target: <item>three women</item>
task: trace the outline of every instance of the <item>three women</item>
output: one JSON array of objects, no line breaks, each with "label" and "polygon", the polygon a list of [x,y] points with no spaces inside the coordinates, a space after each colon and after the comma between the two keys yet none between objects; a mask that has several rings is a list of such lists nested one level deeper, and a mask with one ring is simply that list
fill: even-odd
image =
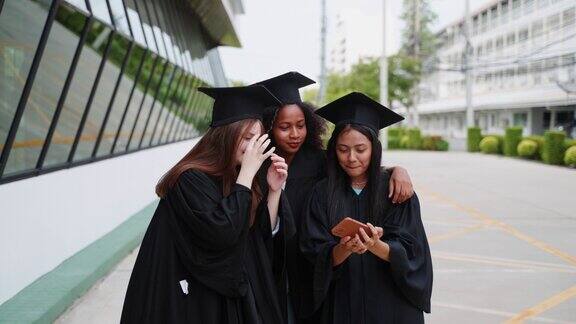
[{"label": "three women", "polygon": [[[351,275],[363,273],[353,265],[358,255],[371,251],[380,257],[381,264],[373,260],[377,274],[391,262],[395,244],[389,238],[395,235],[383,220],[414,223],[417,217],[407,217],[416,211],[405,211],[403,200],[416,201],[406,171],[398,167],[392,170],[392,182],[387,171],[366,173],[366,183],[353,182],[356,187],[370,184],[363,213],[349,214],[362,221],[367,214],[375,225],[369,228],[374,231],[335,243],[329,232],[317,233],[318,226],[328,230],[350,204],[341,186],[333,186],[336,156],[334,135],[344,132],[339,125],[332,136],[326,157],[320,138],[325,126],[311,106],[302,102],[297,89],[312,82],[295,71],[248,87],[201,89],[215,99],[210,130],[190,152],[161,179],[156,192],[162,198],[143,241],[127,292],[121,322],[274,323],[337,322],[336,318],[348,318],[344,323],[371,322],[372,316],[351,307],[348,315],[329,311],[346,304],[346,299],[335,298],[346,291],[331,274],[345,268],[356,269]],[[362,133],[372,145],[374,156],[370,155],[371,168],[379,170],[381,153],[376,131]],[[388,292],[385,296],[397,294],[392,281],[380,278]],[[322,205],[323,194],[332,197],[334,205]],[[337,214],[321,210],[336,205],[342,208]],[[386,316],[379,322],[396,322],[394,317]],[[346,178],[340,174],[339,182],[344,183]],[[397,301],[385,298],[385,304]],[[356,292],[358,287],[346,286]],[[320,181],[327,173],[328,180]],[[392,202],[403,203],[395,207]],[[263,134],[270,131],[270,138]],[[267,150],[271,142],[274,148]],[[276,147],[279,155],[273,154]]]}]

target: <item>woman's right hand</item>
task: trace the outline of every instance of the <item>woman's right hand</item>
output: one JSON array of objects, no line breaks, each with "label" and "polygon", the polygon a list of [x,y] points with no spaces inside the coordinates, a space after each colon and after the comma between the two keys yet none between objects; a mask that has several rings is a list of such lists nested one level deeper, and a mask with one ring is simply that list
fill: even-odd
[{"label": "woman's right hand", "polygon": [[360,238],[358,234],[357,234],[353,237],[347,236],[342,238],[340,241],[340,244],[344,250],[350,253],[362,254],[365,253],[368,249],[365,245]]},{"label": "woman's right hand", "polygon": [[258,138],[255,136],[251,139],[247,146],[242,159],[241,168],[238,176],[237,183],[245,186],[251,189],[252,181],[264,161],[272,155],[275,149],[274,147],[273,147],[265,153],[266,148],[270,145],[270,141],[268,138],[268,134],[264,134]]}]

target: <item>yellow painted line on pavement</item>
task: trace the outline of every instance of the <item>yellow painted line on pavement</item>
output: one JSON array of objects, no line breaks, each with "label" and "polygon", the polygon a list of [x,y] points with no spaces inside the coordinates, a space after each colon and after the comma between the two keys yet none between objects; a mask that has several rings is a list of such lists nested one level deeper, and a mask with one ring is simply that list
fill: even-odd
[{"label": "yellow painted line on pavement", "polygon": [[436,259],[440,259],[454,261],[461,261],[484,264],[528,269],[537,270],[547,270],[555,272],[576,274],[576,267],[559,264],[536,262],[531,261],[502,258],[489,257],[476,255],[441,252],[432,252],[432,257]]},{"label": "yellow painted line on pavement", "polygon": [[478,224],[476,225],[463,228],[449,232],[449,233],[432,236],[428,239],[429,243],[435,243],[446,240],[455,238],[461,236],[465,235],[472,232],[488,227],[491,224],[484,223],[482,224]]},{"label": "yellow painted line on pavement", "polygon": [[522,311],[505,322],[507,324],[522,323],[526,320],[544,312],[572,298],[576,296],[576,285],[575,285],[555,295],[532,307],[526,309]]},{"label": "yellow painted line on pavement", "polygon": [[495,226],[516,237],[546,252],[564,260],[572,265],[576,265],[576,257],[537,239],[521,232],[513,227],[501,221],[495,219],[471,207],[466,206],[440,194],[429,190],[425,189],[421,191],[425,193],[425,194],[434,196],[438,199],[442,200],[460,210],[466,211],[469,215],[478,220],[491,223]]},{"label": "yellow painted line on pavement", "polygon": [[[438,307],[458,310],[468,312],[472,312],[476,313],[506,317],[514,316],[515,314],[511,312],[497,310],[481,307],[477,307],[465,305],[450,303],[442,302],[438,302],[432,301],[432,307],[434,308]],[[530,321],[546,323],[567,324],[574,324],[571,322],[560,320],[542,317],[533,317]]]}]

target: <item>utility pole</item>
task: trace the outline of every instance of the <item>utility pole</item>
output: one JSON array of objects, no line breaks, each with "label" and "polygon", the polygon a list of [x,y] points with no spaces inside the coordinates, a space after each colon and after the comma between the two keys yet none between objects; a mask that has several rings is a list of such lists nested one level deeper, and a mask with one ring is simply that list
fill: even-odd
[{"label": "utility pole", "polygon": [[471,30],[470,2],[471,0],[466,0],[465,11],[465,22],[464,27],[465,40],[464,63],[465,74],[466,90],[466,122],[467,128],[474,126],[474,113],[472,103],[472,94],[473,88],[472,81],[472,60],[473,50],[472,45],[470,40]]},{"label": "utility pole", "polygon": [[[388,67],[386,49],[386,34],[387,30],[386,25],[386,4],[387,0],[382,0],[382,8],[383,6],[382,15],[382,51],[380,59],[380,103],[384,105],[391,109],[391,104],[388,103]],[[388,149],[388,141],[387,130],[383,130],[380,134],[380,139],[383,149]]]},{"label": "utility pole", "polygon": [[320,75],[320,87],[317,94],[317,105],[322,105],[325,97],[327,77],[326,76],[326,39],[327,25],[326,4],[326,0],[321,0],[321,45],[320,62],[321,66]]}]

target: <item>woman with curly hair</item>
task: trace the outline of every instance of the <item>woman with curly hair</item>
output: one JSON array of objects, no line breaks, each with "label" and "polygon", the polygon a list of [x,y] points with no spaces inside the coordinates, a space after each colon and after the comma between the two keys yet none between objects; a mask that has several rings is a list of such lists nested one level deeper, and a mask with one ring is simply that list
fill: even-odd
[{"label": "woman with curly hair", "polygon": [[[313,274],[312,266],[303,256],[298,247],[299,228],[302,222],[301,215],[307,199],[314,185],[326,176],[326,157],[323,149],[322,136],[326,132],[325,121],[314,113],[316,107],[302,101],[298,89],[315,82],[297,72],[289,72],[255,84],[264,86],[278,98],[282,104],[280,107],[270,107],[265,110],[263,116],[264,127],[270,133],[271,145],[276,147],[278,155],[284,158],[290,170],[285,186],[285,192],[291,207],[294,224],[285,224],[286,227],[295,227],[297,231],[292,237],[285,237],[281,234],[276,236],[274,244],[274,268],[281,301],[289,323],[316,323],[315,317],[311,309],[312,293],[311,289]],[[413,195],[412,184],[406,170],[400,167],[391,168],[390,195],[394,202],[402,203]],[[265,184],[265,178],[261,173],[260,182]],[[279,260],[286,260],[284,264],[280,264]]]}]

